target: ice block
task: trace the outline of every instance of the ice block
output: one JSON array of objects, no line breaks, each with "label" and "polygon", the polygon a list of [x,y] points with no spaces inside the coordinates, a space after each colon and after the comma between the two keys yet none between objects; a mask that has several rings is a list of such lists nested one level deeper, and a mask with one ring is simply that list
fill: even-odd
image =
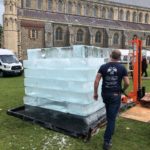
[{"label": "ice block", "polygon": [[75,45],[75,46],[59,48],[35,49],[31,49],[27,51],[28,56],[28,60],[24,61],[25,74],[25,78],[24,82],[25,86],[25,92],[24,103],[25,105],[39,107],[52,110],[83,116],[87,116],[99,110],[104,107],[101,96],[101,81],[99,88],[99,100],[95,101],[93,98],[93,86],[95,77],[100,66],[105,63],[109,56],[111,50],[99,48],[98,47],[81,45]]}]

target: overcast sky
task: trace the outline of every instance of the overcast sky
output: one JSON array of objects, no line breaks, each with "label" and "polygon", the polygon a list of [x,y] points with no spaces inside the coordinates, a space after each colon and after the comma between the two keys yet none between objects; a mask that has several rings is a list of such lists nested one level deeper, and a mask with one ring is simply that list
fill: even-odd
[{"label": "overcast sky", "polygon": [[3,0],[0,0],[0,24],[2,24],[2,19],[3,15],[2,17],[4,11]]}]

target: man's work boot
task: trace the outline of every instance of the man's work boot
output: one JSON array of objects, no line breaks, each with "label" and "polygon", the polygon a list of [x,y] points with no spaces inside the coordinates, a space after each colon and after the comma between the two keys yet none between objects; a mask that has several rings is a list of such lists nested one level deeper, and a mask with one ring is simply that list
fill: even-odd
[{"label": "man's work boot", "polygon": [[112,148],[112,143],[110,142],[111,143],[105,142],[104,142],[103,146],[103,150],[110,150],[111,146]]}]

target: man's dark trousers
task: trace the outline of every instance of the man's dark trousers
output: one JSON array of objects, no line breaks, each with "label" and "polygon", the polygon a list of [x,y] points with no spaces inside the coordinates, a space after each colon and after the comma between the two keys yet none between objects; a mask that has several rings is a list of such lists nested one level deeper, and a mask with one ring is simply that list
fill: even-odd
[{"label": "man's dark trousers", "polygon": [[115,123],[116,117],[118,113],[120,107],[121,99],[121,94],[118,92],[113,92],[109,93],[102,93],[103,102],[105,103],[106,113],[107,124],[106,129],[104,135],[104,142],[110,143],[112,135],[113,135],[115,128]]}]

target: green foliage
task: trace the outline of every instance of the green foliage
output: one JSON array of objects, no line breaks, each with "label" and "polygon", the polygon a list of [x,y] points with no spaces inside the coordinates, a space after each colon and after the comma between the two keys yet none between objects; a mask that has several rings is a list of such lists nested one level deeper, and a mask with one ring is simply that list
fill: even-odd
[{"label": "green foliage", "polygon": [[[14,108],[23,104],[24,89],[23,82],[23,77],[14,77],[10,78],[0,78],[0,150],[102,150],[103,136],[104,130],[105,128],[100,129],[99,133],[93,137],[89,143],[85,143],[80,139],[73,138],[50,130],[45,129],[37,125],[32,124],[6,114],[6,111],[11,108]],[[149,150],[150,146],[150,124],[129,120],[121,118],[118,118],[116,125],[116,130],[115,134],[113,138],[113,145],[112,150]],[[147,80],[145,85],[149,85],[150,81]]]},{"label": "green foliage", "polygon": [[149,78],[150,76],[150,62],[148,65],[147,71]]}]

